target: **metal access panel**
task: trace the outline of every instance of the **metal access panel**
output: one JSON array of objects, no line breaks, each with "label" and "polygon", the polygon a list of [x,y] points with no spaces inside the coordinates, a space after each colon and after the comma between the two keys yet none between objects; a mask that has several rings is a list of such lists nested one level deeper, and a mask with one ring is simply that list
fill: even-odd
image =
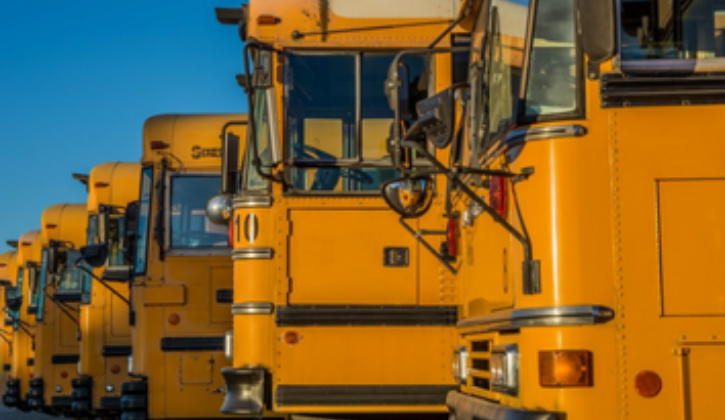
[{"label": "metal access panel", "polygon": [[721,363],[725,356],[725,343],[720,342],[707,345],[700,345],[683,348],[681,352],[682,383],[683,419],[714,420],[723,418],[722,403],[723,392],[722,385],[722,379],[725,375],[725,364]]},{"label": "metal access panel", "polygon": [[722,268],[721,264],[725,255],[725,179],[679,179],[677,180],[659,180],[658,185],[658,212],[661,290],[663,314],[667,316],[725,316],[725,272]]},{"label": "metal access panel", "polygon": [[[291,287],[290,304],[386,304],[409,305],[418,303],[417,261],[418,257],[416,240],[400,226],[397,216],[389,210],[375,209],[341,210],[293,210],[289,212],[292,225],[289,241],[289,264]],[[409,249],[408,264],[387,264],[385,252],[392,248]]]}]

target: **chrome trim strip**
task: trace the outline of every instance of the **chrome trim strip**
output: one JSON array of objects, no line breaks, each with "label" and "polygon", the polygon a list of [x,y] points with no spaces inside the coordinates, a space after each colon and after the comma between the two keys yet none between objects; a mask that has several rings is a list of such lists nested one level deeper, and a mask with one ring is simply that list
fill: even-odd
[{"label": "chrome trim strip", "polygon": [[268,208],[272,206],[273,202],[273,198],[271,196],[247,195],[242,196],[238,196],[234,197],[233,202],[233,209],[256,208]]},{"label": "chrome trim strip", "polygon": [[579,125],[572,124],[570,125],[563,125],[551,126],[528,128],[524,128],[511,131],[504,140],[504,145],[510,146],[525,142],[541,140],[547,140],[559,138],[576,137],[583,137],[587,132],[586,127]]},{"label": "chrome trim strip", "polygon": [[269,302],[250,302],[248,303],[241,303],[233,304],[231,310],[233,315],[245,315],[266,314],[270,314],[274,313],[274,304]]},{"label": "chrome trim strip", "polygon": [[274,248],[243,248],[241,249],[234,249],[232,252],[232,260],[238,260],[261,259],[272,259],[274,255]]},{"label": "chrome trim strip", "polygon": [[603,306],[585,305],[579,306],[568,306],[536,308],[504,311],[458,321],[457,327],[462,329],[467,328],[476,328],[477,332],[481,328],[485,331],[506,331],[529,327],[545,327],[579,325],[590,325],[604,323],[614,319],[614,310]]}]

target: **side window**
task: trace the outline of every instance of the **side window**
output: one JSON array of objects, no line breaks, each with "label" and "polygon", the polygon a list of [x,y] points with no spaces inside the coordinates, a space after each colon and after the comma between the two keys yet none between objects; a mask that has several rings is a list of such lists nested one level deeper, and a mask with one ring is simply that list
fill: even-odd
[{"label": "side window", "polygon": [[126,236],[125,229],[125,217],[121,216],[112,216],[109,220],[109,235],[108,239],[109,245],[109,255],[107,263],[109,267],[114,267],[125,266],[124,251],[125,246],[124,241]]},{"label": "side window", "polygon": [[28,305],[27,309],[28,313],[36,313],[39,299],[39,284],[38,267],[36,263],[28,262],[26,268],[27,266],[27,279],[29,287],[29,298]]},{"label": "side window", "polygon": [[537,118],[564,114],[570,114],[576,111],[578,107],[579,72],[577,54],[574,0],[551,0],[538,3],[532,42],[524,108],[524,117]]},{"label": "side window", "polygon": [[473,34],[472,62],[471,75],[472,84],[471,123],[471,164],[477,167],[479,159],[487,149],[516,123],[522,77],[524,49],[530,5],[530,0],[491,0],[486,14],[483,10]]},{"label": "side window", "polygon": [[72,251],[68,251],[64,253],[64,257],[60,262],[58,269],[58,275],[59,277],[57,291],[61,293],[64,292],[72,292],[81,291],[83,272],[75,267],[74,263],[80,259],[80,251]]}]

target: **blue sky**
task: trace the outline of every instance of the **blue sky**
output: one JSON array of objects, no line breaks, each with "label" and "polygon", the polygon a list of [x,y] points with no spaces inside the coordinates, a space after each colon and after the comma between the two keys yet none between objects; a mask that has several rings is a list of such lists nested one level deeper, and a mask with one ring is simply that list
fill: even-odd
[{"label": "blue sky", "polygon": [[243,92],[236,84],[234,76],[242,70],[241,45],[235,27],[219,25],[214,16],[214,7],[238,7],[241,0],[131,0],[120,2],[93,0],[25,0],[0,2],[0,178],[0,253],[9,250],[4,241],[17,238],[23,232],[39,228],[42,211],[53,204],[69,202],[85,202],[86,194],[81,184],[71,178],[71,173],[88,173],[95,164],[110,161],[138,161],[140,157],[142,124],[150,116],[162,113],[194,113],[241,112],[246,110]]}]

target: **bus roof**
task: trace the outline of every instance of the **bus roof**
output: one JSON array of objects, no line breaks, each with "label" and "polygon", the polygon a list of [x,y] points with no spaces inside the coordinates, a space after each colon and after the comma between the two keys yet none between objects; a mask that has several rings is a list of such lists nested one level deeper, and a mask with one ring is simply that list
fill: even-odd
[{"label": "bus roof", "polygon": [[138,200],[139,194],[139,190],[141,165],[136,162],[110,162],[97,165],[92,169],[88,181],[88,196],[86,208],[88,213],[97,213],[99,205],[118,206],[124,207],[130,202]]},{"label": "bus roof", "polygon": [[41,217],[41,236],[43,245],[48,245],[51,239],[52,240],[74,243],[75,248],[79,248],[85,244],[85,236],[88,217],[85,204],[58,204],[46,208]]},{"label": "bus roof", "polygon": [[381,48],[399,48],[426,47],[459,16],[462,0],[326,0],[312,1],[286,0],[251,0],[248,9],[248,37],[290,48],[299,47],[350,48],[354,47]]},{"label": "bus roof", "polygon": [[[142,163],[144,165],[156,163],[166,158],[170,166],[181,167],[188,169],[199,168],[220,168],[222,151],[220,135],[225,124],[236,121],[247,123],[247,116],[243,114],[206,114],[204,115],[160,115],[149,118],[144,125]],[[246,128],[232,127],[229,131],[241,137],[242,141],[246,138]]]}]

